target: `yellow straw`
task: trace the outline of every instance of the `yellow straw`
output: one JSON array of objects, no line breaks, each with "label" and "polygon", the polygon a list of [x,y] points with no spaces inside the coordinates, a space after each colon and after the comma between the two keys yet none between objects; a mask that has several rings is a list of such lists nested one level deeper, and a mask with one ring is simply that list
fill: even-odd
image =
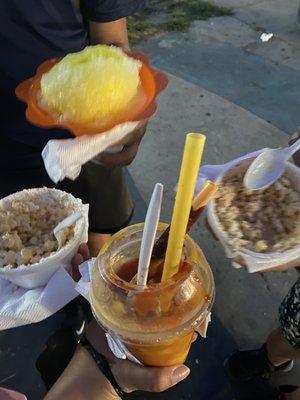
[{"label": "yellow straw", "polygon": [[186,138],[178,185],[173,212],[167,248],[163,272],[162,279],[162,283],[177,273],[180,265],[181,258],[186,229],[190,212],[198,173],[204,147],[206,137],[202,134],[196,133],[189,133]]}]

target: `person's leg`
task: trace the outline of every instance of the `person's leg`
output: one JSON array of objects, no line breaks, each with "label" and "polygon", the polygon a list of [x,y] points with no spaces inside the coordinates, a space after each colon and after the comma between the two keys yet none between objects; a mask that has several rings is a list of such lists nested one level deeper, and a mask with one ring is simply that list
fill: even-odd
[{"label": "person's leg", "polygon": [[88,241],[88,246],[92,257],[97,257],[99,251],[103,245],[111,236],[110,234],[104,234],[92,232],[89,232]]},{"label": "person's leg", "polygon": [[71,193],[76,197],[81,198],[83,202],[89,204],[89,246],[92,258],[98,255],[101,246],[105,243],[112,233],[114,233],[126,226],[130,220],[133,212],[133,203],[124,178],[123,172],[121,168],[108,169],[94,162],[89,162],[83,166],[79,177],[74,181],[66,179],[59,185],[61,189]]},{"label": "person's leg", "polygon": [[258,376],[268,379],[274,371],[287,371],[291,369],[293,365],[293,360],[300,358],[300,277],[281,304],[279,310],[279,317],[280,327],[271,333],[268,338],[266,343],[259,350],[237,351],[225,362],[225,368],[231,378],[242,380],[247,380]]},{"label": "person's leg", "polygon": [[300,388],[297,389],[293,392],[285,395],[286,399],[287,400],[300,400]]},{"label": "person's leg", "polygon": [[295,360],[300,358],[300,351],[291,346],[289,342],[285,338],[281,330],[277,329],[270,334],[267,340],[267,352],[268,358],[271,363],[275,368],[291,360]]}]

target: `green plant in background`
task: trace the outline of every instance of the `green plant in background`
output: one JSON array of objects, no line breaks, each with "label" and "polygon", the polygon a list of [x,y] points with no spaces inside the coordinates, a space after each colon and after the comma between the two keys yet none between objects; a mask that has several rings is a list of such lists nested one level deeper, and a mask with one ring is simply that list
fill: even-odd
[{"label": "green plant in background", "polygon": [[128,32],[130,39],[133,39],[138,36],[141,35],[148,30],[151,29],[152,25],[150,22],[145,19],[138,19],[135,17],[130,17],[128,23]]},{"label": "green plant in background", "polygon": [[191,22],[185,12],[179,11],[174,11],[170,16],[167,21],[166,21],[161,25],[167,30],[171,30],[182,31],[188,28]]},{"label": "green plant in background", "polygon": [[128,19],[128,27],[129,37],[132,42],[136,42],[144,38],[144,39],[156,33],[167,31],[182,31],[187,29],[194,20],[200,19],[204,20],[216,16],[227,16],[233,14],[231,8],[216,6],[209,1],[195,0],[150,0],[146,10]]}]

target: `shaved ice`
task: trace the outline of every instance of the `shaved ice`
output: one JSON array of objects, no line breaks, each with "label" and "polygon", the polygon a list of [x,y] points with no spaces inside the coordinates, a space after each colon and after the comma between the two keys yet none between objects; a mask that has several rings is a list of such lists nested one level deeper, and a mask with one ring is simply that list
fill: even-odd
[{"label": "shaved ice", "polygon": [[85,125],[102,125],[112,122],[117,122],[133,107],[136,102],[141,100],[139,95],[140,85],[139,71],[142,63],[130,57],[119,48],[114,46],[99,45],[95,46],[89,46],[77,53],[73,53],[66,56],[41,77],[40,106],[61,121],[67,121]]}]

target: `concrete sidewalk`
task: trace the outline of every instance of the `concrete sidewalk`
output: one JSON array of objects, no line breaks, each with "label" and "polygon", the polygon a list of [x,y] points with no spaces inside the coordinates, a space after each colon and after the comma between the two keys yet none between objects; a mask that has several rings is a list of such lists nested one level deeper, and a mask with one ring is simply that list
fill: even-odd
[{"label": "concrete sidewalk", "polygon": [[[139,46],[139,50],[149,54],[155,65],[170,73],[170,87],[159,98],[159,111],[151,123],[136,160],[129,169],[145,200],[148,201],[154,184],[159,181],[165,185],[163,219],[169,221],[174,199],[173,187],[176,183],[185,135],[189,131],[199,131],[207,134],[207,143],[203,163],[222,163],[238,156],[263,147],[274,147],[286,144],[288,140],[287,133],[292,133],[300,123],[300,34],[296,24],[298,0],[289,0],[289,7],[284,0],[257,1],[253,0],[216,0],[215,3],[234,6],[234,16],[216,18],[206,21],[195,21],[186,33],[169,33],[153,38]],[[236,270],[231,267],[220,245],[213,240],[200,222],[193,231],[193,237],[200,243],[214,271],[217,287],[217,294],[215,310],[218,317],[240,346],[250,347],[260,345],[265,339],[268,333],[277,326],[277,310],[280,302],[298,276],[294,269],[287,272],[249,275],[243,270]],[[289,374],[276,377],[276,381],[293,384],[299,383],[299,367]],[[260,36],[263,31],[275,33],[276,37],[268,43],[261,43]]]}]

